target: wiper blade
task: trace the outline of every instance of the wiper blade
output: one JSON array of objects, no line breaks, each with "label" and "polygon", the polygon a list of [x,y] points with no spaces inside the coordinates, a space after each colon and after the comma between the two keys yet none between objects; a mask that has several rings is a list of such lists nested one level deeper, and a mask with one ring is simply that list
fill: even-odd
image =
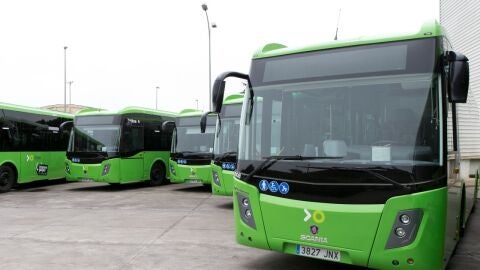
[{"label": "wiper blade", "polygon": [[253,175],[257,174],[259,171],[264,170],[270,167],[275,163],[280,160],[303,160],[304,158],[305,157],[298,155],[286,156],[282,156],[276,155],[278,156],[273,156],[261,157],[265,159],[262,163],[252,170],[247,176],[245,180],[249,181]]},{"label": "wiper blade", "polygon": [[408,191],[411,191],[411,187],[404,184],[398,182],[388,177],[374,171],[375,170],[385,170],[382,168],[371,168],[351,167],[353,168],[347,167],[341,167],[336,166],[332,167],[327,167],[323,169],[332,170],[355,171],[361,172],[365,172],[371,175],[376,177],[376,178],[385,181],[383,182],[388,182],[394,186],[404,189]]},{"label": "wiper blade", "polygon": [[236,155],[237,153],[237,151],[230,151],[219,155],[219,156],[214,157],[215,160],[220,160],[228,156]]}]

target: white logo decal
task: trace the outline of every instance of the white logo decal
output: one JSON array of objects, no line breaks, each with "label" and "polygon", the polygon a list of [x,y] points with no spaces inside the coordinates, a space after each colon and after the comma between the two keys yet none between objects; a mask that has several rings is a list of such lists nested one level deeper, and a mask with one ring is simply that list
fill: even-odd
[{"label": "white logo decal", "polygon": [[304,209],[304,211],[306,215],[304,219],[304,222],[307,222],[311,217],[311,216],[310,212],[306,209]]}]

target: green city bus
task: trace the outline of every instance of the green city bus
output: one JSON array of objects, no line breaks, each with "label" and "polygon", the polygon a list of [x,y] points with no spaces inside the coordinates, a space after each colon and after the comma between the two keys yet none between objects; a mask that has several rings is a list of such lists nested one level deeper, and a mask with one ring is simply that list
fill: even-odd
[{"label": "green city bus", "polygon": [[137,107],[128,107],[117,112],[101,111],[95,111],[89,110],[75,115],[73,129],[71,133],[65,164],[66,177],[68,181],[93,181],[114,184],[118,184],[148,181],[150,185],[159,185],[165,183],[168,176],[168,163],[170,152],[173,129],[167,124],[175,121],[176,113]]},{"label": "green city bus", "polygon": [[205,134],[201,133],[199,124],[202,115],[201,111],[193,109],[186,109],[180,112],[176,120],[176,127],[174,131],[170,161],[170,181],[173,183],[201,183],[206,185],[211,184],[212,173],[210,164],[213,156],[213,148],[216,116],[209,116]]},{"label": "green city bus", "polygon": [[216,114],[221,111],[226,78],[235,77],[247,80],[249,87],[245,93],[240,126],[238,161],[234,182],[234,212],[237,242],[243,245],[297,255],[378,269],[440,269],[444,268],[462,234],[468,217],[474,205],[478,182],[478,170],[476,180],[460,178],[457,103],[466,103],[469,78],[468,58],[450,49],[439,23],[426,23],[416,34],[331,42],[299,49],[289,49],[279,44],[268,44],[254,55],[249,75],[233,72],[226,72],[218,76],[213,87],[213,107]]},{"label": "green city bus", "polygon": [[0,135],[0,193],[8,191],[17,184],[30,182],[40,180],[52,180],[65,178],[64,166],[64,162],[68,141],[68,136],[70,131],[67,123],[72,121],[73,116],[69,114],[53,111],[10,104],[0,103],[0,124],[1,128]]},{"label": "green city bus", "polygon": [[243,99],[243,94],[234,94],[225,98],[220,115],[217,121],[216,128],[214,146],[214,156],[211,164],[212,168],[212,193],[216,195],[224,195],[231,196],[233,192],[233,178],[236,167],[238,146],[238,140],[240,125],[240,116]]}]

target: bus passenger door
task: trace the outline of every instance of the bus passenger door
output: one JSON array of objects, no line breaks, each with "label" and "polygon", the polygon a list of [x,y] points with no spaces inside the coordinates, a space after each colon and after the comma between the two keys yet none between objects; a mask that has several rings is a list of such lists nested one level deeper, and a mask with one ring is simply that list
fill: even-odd
[{"label": "bus passenger door", "polygon": [[121,142],[122,152],[124,153],[122,158],[120,167],[121,181],[124,182],[136,182],[141,180],[145,180],[144,173],[144,130],[143,126],[137,125],[128,125],[128,124],[124,126]]}]

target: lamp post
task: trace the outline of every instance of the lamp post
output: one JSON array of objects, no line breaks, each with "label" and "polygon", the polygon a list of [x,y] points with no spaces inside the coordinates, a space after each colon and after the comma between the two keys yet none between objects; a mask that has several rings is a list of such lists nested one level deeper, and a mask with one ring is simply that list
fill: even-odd
[{"label": "lamp post", "polygon": [[66,62],[66,58],[67,46],[64,46],[64,112],[66,112],[66,95],[67,89],[66,91],[67,83],[67,79]]},{"label": "lamp post", "polygon": [[71,86],[74,81],[69,81],[67,82],[69,85],[69,104],[72,104],[71,91]]},{"label": "lamp post", "polygon": [[208,40],[209,46],[208,44],[209,50],[209,93],[209,109],[211,112],[212,108],[212,99],[211,94],[212,96],[211,90],[212,92],[211,79],[211,28],[215,28],[218,26],[214,23],[210,24],[207,9],[208,11],[208,7],[205,3],[201,5],[203,10],[205,11],[207,21],[208,35]]},{"label": "lamp post", "polygon": [[158,92],[160,88],[159,86],[156,86],[156,94],[155,105],[155,109],[158,110]]}]

